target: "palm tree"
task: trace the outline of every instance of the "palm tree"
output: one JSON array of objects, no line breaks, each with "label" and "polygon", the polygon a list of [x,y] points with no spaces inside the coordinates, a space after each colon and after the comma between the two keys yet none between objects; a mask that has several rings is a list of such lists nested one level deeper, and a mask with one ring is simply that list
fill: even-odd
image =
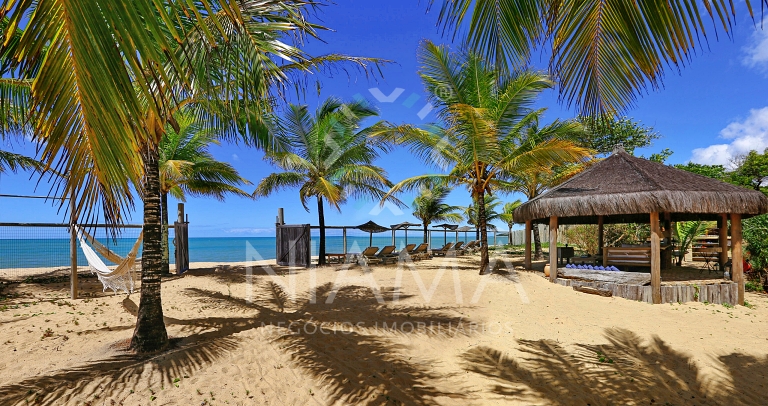
[{"label": "palm tree", "polygon": [[[386,145],[379,136],[388,129],[382,122],[368,127],[361,127],[362,120],[378,116],[378,112],[363,101],[344,103],[335,98],[329,98],[311,115],[307,106],[290,104],[277,125],[277,138],[287,145],[286,150],[268,150],[267,159],[283,171],[266,176],[257,186],[253,197],[264,197],[283,189],[298,188],[302,205],[309,212],[308,199],[316,198],[320,231],[319,256],[319,265],[325,265],[325,236],[324,201],[340,211],[342,204],[349,198],[371,198],[384,201],[386,192],[393,184],[387,179],[386,170],[372,164]],[[399,205],[403,205],[396,198],[385,197]]]},{"label": "palm tree", "polygon": [[[491,230],[497,230],[497,227],[492,222],[501,218],[501,213],[499,213],[497,209],[501,204],[501,202],[497,196],[485,195],[484,199],[485,217],[486,227]],[[479,211],[479,203],[475,202],[465,208],[464,213],[465,216],[469,225],[475,226],[476,230],[476,239],[480,239],[480,233],[479,228],[480,220],[478,216]]]},{"label": "palm tree", "polygon": [[504,204],[502,212],[498,217],[508,225],[509,241],[511,246],[512,236],[512,228],[515,223],[513,216],[514,210],[518,207],[524,203],[519,199],[512,202],[508,202]]},{"label": "palm tree", "polygon": [[[574,104],[588,115],[619,112],[631,105],[649,86],[655,89],[662,87],[662,78],[667,69],[679,70],[694,55],[701,38],[708,39],[702,17],[710,17],[716,29],[718,20],[729,37],[736,18],[735,3],[722,0],[707,0],[702,3],[696,0],[666,1],[625,1],[481,0],[443,0],[439,18],[444,27],[458,31],[460,27],[468,33],[467,43],[470,48],[494,63],[496,67],[505,71],[527,66],[536,50],[551,50],[549,65],[550,75],[558,78],[560,98],[569,105]],[[746,0],[747,9],[753,18],[751,2]]]},{"label": "palm tree", "polygon": [[461,214],[457,212],[462,207],[446,204],[445,200],[451,192],[450,188],[445,185],[427,185],[421,188],[420,192],[414,200],[411,206],[413,216],[422,222],[424,233],[424,243],[428,242],[428,226],[433,222],[440,222],[459,223],[463,218]]},{"label": "palm tree", "polygon": [[186,196],[210,196],[223,201],[227,193],[250,198],[250,194],[237,187],[242,184],[251,185],[249,181],[241,177],[235,168],[228,163],[217,161],[209,151],[210,145],[219,145],[214,132],[206,129],[188,112],[183,112],[176,115],[179,130],[168,127],[159,147],[159,163],[163,236],[163,273],[169,273],[169,260],[168,231],[169,221],[168,194],[181,201],[186,201]]},{"label": "palm tree", "polygon": [[675,226],[675,231],[679,246],[678,245],[677,267],[682,266],[683,259],[697,237],[705,233],[713,224],[712,222],[702,221],[689,221],[685,222],[678,222]]},{"label": "palm tree", "polygon": [[411,190],[429,182],[443,182],[449,185],[461,185],[469,190],[472,200],[477,203],[477,214],[481,245],[480,274],[488,273],[487,227],[485,197],[495,191],[509,189],[507,179],[511,176],[542,165],[554,165],[584,158],[589,152],[569,141],[555,139],[537,144],[527,143],[519,137],[520,129],[531,120],[531,106],[540,92],[552,86],[552,82],[543,74],[527,71],[511,75],[500,75],[500,71],[477,55],[470,53],[452,53],[445,47],[426,41],[419,50],[420,74],[428,92],[430,102],[434,106],[443,125],[430,125],[423,128],[400,128],[398,140],[427,162],[436,165],[445,172],[438,174],[416,176],[396,184],[388,195],[404,190]]},{"label": "palm tree", "polygon": [[[209,1],[180,3],[139,0],[128,3],[97,0],[85,4],[80,1],[23,2],[11,0],[0,14],[0,24],[5,37],[0,47],[0,73],[24,81],[28,90],[25,118],[42,148],[41,160],[47,167],[68,175],[59,180],[65,194],[77,196],[76,212],[79,218],[93,216],[99,206],[107,223],[119,224],[133,205],[133,189],[140,191],[144,205],[144,236],[141,299],[131,347],[140,353],[164,349],[169,344],[163,320],[160,286],[163,261],[162,248],[161,194],[158,147],[168,126],[178,127],[173,115],[183,108],[192,108],[204,124],[228,137],[244,136],[248,144],[260,147],[271,143],[266,120],[277,98],[303,73],[320,70],[340,60],[350,61],[368,73],[367,64],[380,60],[331,55],[312,59],[298,48],[284,43],[287,35],[299,40],[324,28],[305,20],[306,9],[315,5],[304,1],[223,2],[212,5]],[[0,105],[12,96],[0,92]]]},{"label": "palm tree", "polygon": [[[563,161],[556,169],[546,165],[531,168],[527,171],[518,173],[511,177],[510,183],[515,191],[523,194],[530,200],[535,198],[550,188],[558,185],[582,170],[583,162],[579,160]],[[584,126],[575,120],[560,121],[556,120],[548,125],[540,127],[539,123],[544,110],[539,110],[533,115],[532,119],[521,131],[521,135],[527,142],[535,144],[555,139],[577,139],[587,131]],[[541,240],[538,226],[533,226],[534,259],[541,259],[543,255]]]}]

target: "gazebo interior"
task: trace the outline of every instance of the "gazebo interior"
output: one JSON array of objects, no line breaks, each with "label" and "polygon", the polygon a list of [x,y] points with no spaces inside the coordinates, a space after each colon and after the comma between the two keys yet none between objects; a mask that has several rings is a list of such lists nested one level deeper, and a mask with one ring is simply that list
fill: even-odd
[{"label": "gazebo interior", "polygon": [[[742,248],[742,219],[768,212],[768,199],[761,193],[632,156],[620,150],[558,186],[520,206],[514,213],[515,222],[526,224],[525,267],[531,270],[531,231],[533,224],[549,224],[549,247],[558,247],[558,225],[597,224],[599,253],[589,260],[598,265],[642,272],[581,271],[559,267],[558,254],[572,256],[569,248],[549,249],[550,281],[596,293],[655,303],[697,301],[715,303],[744,304],[744,286]],[[672,270],[673,252],[672,223],[694,220],[717,221],[718,243],[709,250],[720,271],[721,279],[702,282],[662,284],[662,268],[668,276]],[[626,223],[650,224],[650,242],[639,246],[606,247],[604,243],[604,225]],[[726,264],[730,264],[731,281],[722,277]]]}]

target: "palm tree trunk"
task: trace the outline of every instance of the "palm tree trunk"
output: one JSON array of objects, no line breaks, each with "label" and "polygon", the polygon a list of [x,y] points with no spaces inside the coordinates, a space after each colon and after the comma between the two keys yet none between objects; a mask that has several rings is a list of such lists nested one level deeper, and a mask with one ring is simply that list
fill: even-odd
[{"label": "palm tree trunk", "polygon": [[130,346],[134,350],[140,353],[154,352],[165,349],[169,342],[163,318],[163,312],[161,298],[162,246],[161,204],[160,181],[157,149],[151,149],[145,156],[144,226],[144,233],[142,259],[141,293],[137,321]]},{"label": "palm tree trunk", "polygon": [[424,243],[428,243],[428,223],[424,222],[423,224],[424,234]]},{"label": "palm tree trunk", "polygon": [[543,258],[543,251],[541,241],[538,224],[534,224],[532,228],[533,228],[534,247],[535,249],[534,259],[539,260]]},{"label": "palm tree trunk", "polygon": [[168,193],[161,193],[162,226],[162,248],[163,252],[162,263],[162,274],[170,274],[169,261],[169,230],[168,201]]},{"label": "palm tree trunk", "polygon": [[326,244],[325,237],[325,227],[323,205],[322,197],[318,196],[317,199],[318,207],[319,225],[320,235],[319,246],[319,250],[318,254],[319,256],[318,265],[321,266],[325,265]]},{"label": "palm tree trunk", "polygon": [[477,207],[478,227],[480,234],[481,246],[480,275],[491,273],[489,266],[489,258],[488,245],[487,230],[486,211],[484,197],[485,191],[481,190],[476,197]]}]

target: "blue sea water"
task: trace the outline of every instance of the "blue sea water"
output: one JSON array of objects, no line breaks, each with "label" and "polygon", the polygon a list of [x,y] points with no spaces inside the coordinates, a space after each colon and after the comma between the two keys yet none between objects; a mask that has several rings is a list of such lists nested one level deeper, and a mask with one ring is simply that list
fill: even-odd
[{"label": "blue sea water", "polygon": [[[224,263],[275,258],[275,237],[225,237],[223,238],[189,238],[190,262],[217,262]],[[0,269],[11,268],[63,267],[69,265],[70,241],[66,238],[39,238],[35,239],[0,239]],[[384,233],[377,236],[347,236],[347,252],[360,252],[370,245],[381,248],[393,244],[391,235]],[[120,238],[113,240],[106,238],[98,240],[123,257],[129,252],[135,242],[135,238]],[[326,237],[326,253],[343,253],[343,236],[330,235]],[[444,243],[443,234],[433,233],[432,247],[441,247]],[[408,239],[408,243],[420,243],[424,239],[421,234],[412,233]],[[317,236],[312,235],[312,256],[317,255],[319,240]],[[88,265],[78,244],[78,263],[82,266]],[[405,246],[405,237],[398,234],[395,245],[400,249]],[[475,236],[460,234],[459,241],[472,240]],[[174,263],[173,238],[170,242],[171,263]],[[450,243],[456,240],[455,235],[448,235],[447,239]],[[498,237],[498,244],[506,243],[506,238]]]}]

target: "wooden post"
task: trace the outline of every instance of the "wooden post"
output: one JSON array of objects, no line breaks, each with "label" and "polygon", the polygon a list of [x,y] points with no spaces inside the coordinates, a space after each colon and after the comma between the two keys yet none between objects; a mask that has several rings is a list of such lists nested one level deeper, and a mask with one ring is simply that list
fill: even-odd
[{"label": "wooden post", "polygon": [[497,234],[496,230],[493,230],[494,246],[498,245],[497,244]]},{"label": "wooden post", "polygon": [[604,243],[604,217],[605,216],[602,215],[598,216],[598,250],[597,255],[602,255],[603,251]]},{"label": "wooden post", "polygon": [[532,221],[528,220],[525,224],[525,262],[524,264],[527,271],[532,269],[531,235],[532,231]]},{"label": "wooden post", "polygon": [[[282,208],[278,208],[277,222],[279,225],[283,225],[285,224],[284,217],[284,209]],[[182,219],[178,220],[181,222],[184,220]]]},{"label": "wooden post", "polygon": [[662,304],[661,289],[661,277],[660,273],[661,269],[660,246],[660,238],[659,234],[660,230],[659,223],[659,212],[654,212],[650,214],[651,236],[651,276],[652,296],[654,304]]},{"label": "wooden post", "polygon": [[718,227],[719,227],[719,245],[721,250],[719,260],[720,268],[721,272],[725,270],[725,266],[728,260],[728,219],[728,214],[721,214]]},{"label": "wooden post", "polygon": [[738,304],[744,306],[744,292],[745,290],[743,272],[742,234],[742,229],[741,214],[735,213],[731,213],[731,238],[732,252],[731,256],[732,260],[732,279],[738,286]]},{"label": "wooden post", "polygon": [[392,229],[392,245],[395,246],[396,246],[396,233],[395,229]]},{"label": "wooden post", "polygon": [[78,291],[78,266],[77,243],[78,239],[75,227],[77,220],[75,213],[76,209],[76,204],[75,199],[76,195],[73,191],[70,196],[70,246],[71,268],[71,299],[77,299],[79,294]]},{"label": "wooden post", "polygon": [[347,254],[347,227],[343,228],[343,254]]},{"label": "wooden post", "polygon": [[550,219],[550,241],[549,250],[550,262],[549,260],[550,268],[550,281],[554,283],[557,278],[557,242],[558,234],[557,236],[558,226],[558,217],[553,215]]}]

